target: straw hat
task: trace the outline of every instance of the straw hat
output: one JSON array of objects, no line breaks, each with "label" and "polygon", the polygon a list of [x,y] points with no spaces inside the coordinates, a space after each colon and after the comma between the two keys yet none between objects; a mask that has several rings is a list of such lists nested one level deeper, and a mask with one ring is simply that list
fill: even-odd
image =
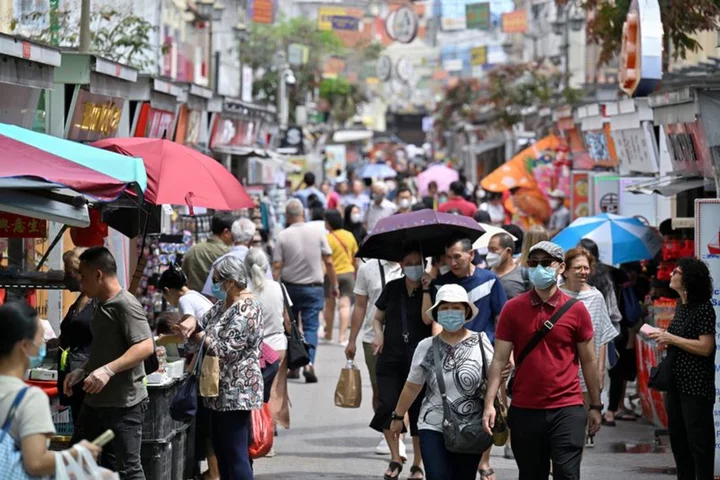
[{"label": "straw hat", "polygon": [[429,317],[436,318],[436,310],[442,302],[453,303],[464,303],[469,306],[471,313],[469,317],[465,320],[472,320],[478,313],[478,309],[474,304],[470,302],[466,291],[462,286],[455,284],[448,284],[440,287],[436,295],[436,302],[426,313]]}]

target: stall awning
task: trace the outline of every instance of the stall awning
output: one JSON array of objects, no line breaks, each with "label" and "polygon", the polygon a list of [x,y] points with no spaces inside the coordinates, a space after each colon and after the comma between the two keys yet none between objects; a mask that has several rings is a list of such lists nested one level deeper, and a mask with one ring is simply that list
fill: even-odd
[{"label": "stall awning", "polygon": [[668,197],[678,194],[685,191],[703,187],[706,181],[702,178],[696,177],[687,178],[689,177],[664,176],[653,182],[645,182],[629,185],[625,189],[625,191],[636,194],[652,194],[656,193]]},{"label": "stall awning", "polygon": [[[87,201],[75,192],[66,189],[62,190],[47,190],[43,192],[38,189],[22,190],[0,188],[0,211],[62,223],[69,226],[85,228],[90,225]],[[74,201],[75,197],[81,197],[78,201]],[[54,194],[52,199],[47,193]]]}]

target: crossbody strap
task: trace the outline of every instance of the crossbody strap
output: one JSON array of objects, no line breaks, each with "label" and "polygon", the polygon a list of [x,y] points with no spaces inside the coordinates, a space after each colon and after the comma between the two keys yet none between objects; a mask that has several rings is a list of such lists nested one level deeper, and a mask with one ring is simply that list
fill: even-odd
[{"label": "crossbody strap", "polygon": [[440,345],[441,342],[438,336],[435,336],[432,341],[433,354],[434,356],[435,371],[438,388],[442,398],[444,404],[447,402],[446,393],[446,389],[442,367],[442,360],[440,350],[441,346]]},{"label": "crossbody strap", "polygon": [[285,284],[280,284],[282,292],[285,308],[287,312],[290,319],[291,323],[296,324],[297,324],[294,314],[291,307],[289,303],[288,294],[284,285]]},{"label": "crossbody strap", "polygon": [[382,289],[384,289],[386,284],[386,280],[385,275],[384,268],[382,264],[381,260],[378,259],[377,261],[380,274],[381,277],[381,281]]},{"label": "crossbody strap", "polygon": [[549,320],[545,321],[538,331],[535,334],[519,355],[515,362],[515,369],[516,371],[524,360],[529,354],[543,339],[552,329],[554,326],[560,319],[577,301],[577,299],[571,298],[558,310],[555,313]]},{"label": "crossbody strap", "polygon": [[29,387],[26,386],[19,391],[16,395],[14,400],[9,410],[5,421],[2,426],[2,435],[4,436],[5,433],[8,432],[14,418],[17,410],[24,397],[27,392]]},{"label": "crossbody strap", "polygon": [[[405,291],[401,298],[401,318],[402,332],[403,340],[406,345],[406,348],[409,341],[409,336],[407,316],[407,296]],[[406,288],[404,282],[403,283],[403,288]]]},{"label": "crossbody strap", "polygon": [[353,257],[351,256],[349,251],[345,244],[336,233],[331,231],[332,232],[329,232],[340,244],[347,256],[351,264],[352,262],[353,264]]}]

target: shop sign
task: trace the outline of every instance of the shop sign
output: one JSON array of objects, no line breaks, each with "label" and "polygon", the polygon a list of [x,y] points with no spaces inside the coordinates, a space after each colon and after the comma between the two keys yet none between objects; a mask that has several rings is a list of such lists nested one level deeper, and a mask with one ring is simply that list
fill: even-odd
[{"label": "shop sign", "polygon": [[338,7],[321,7],[318,11],[318,22],[317,24],[318,30],[324,31],[347,30],[360,30],[361,22],[363,15],[362,9],[350,9]]},{"label": "shop sign", "polygon": [[307,64],[309,60],[309,48],[301,44],[293,43],[288,46],[288,64],[295,66],[299,66]]},{"label": "shop sign", "polygon": [[416,38],[419,28],[419,18],[414,8],[409,5],[404,5],[399,8],[391,12],[388,16],[385,23],[386,31],[390,38],[398,42],[406,44],[410,43]]},{"label": "shop sign", "polygon": [[481,66],[487,64],[487,46],[481,46],[479,47],[475,47],[470,49],[471,59],[471,65],[476,66]]},{"label": "shop sign", "polygon": [[146,102],[142,105],[134,135],[136,137],[159,138],[170,138],[174,117],[174,113],[158,109],[152,107]]},{"label": "shop sign", "polygon": [[671,124],[664,126],[667,140],[667,145],[672,165],[673,172],[686,176],[703,176],[711,179],[713,175],[713,166],[709,156],[709,152],[702,129],[698,121],[690,123]]},{"label": "shop sign", "polygon": [[490,30],[490,4],[486,2],[482,3],[474,3],[466,5],[466,29]]},{"label": "shop sign", "polygon": [[225,147],[240,146],[250,146],[255,144],[256,124],[253,122],[248,122],[244,120],[223,117],[216,114],[212,136],[210,142],[210,148],[213,149]]},{"label": "shop sign", "polygon": [[303,141],[304,137],[302,128],[298,126],[290,126],[285,132],[281,141],[281,148],[286,149],[292,149],[292,155],[302,155],[304,152],[304,145]]},{"label": "shop sign", "polygon": [[124,102],[122,98],[89,93],[85,90],[79,89],[74,109],[68,127],[66,138],[75,141],[89,142],[116,136],[122,113]]},{"label": "shop sign", "polygon": [[595,215],[606,213],[617,214],[619,211],[619,176],[611,175],[593,175],[593,202],[594,206],[592,214]]},{"label": "shop sign", "polygon": [[583,138],[586,150],[594,163],[593,167],[617,167],[617,155],[614,143],[610,134],[610,124],[606,124],[602,129],[583,131]]},{"label": "shop sign", "polygon": [[188,116],[187,128],[187,132],[185,136],[185,144],[190,145],[196,145],[200,143],[200,137],[201,125],[202,113],[194,110],[190,110]]},{"label": "shop sign", "polygon": [[518,10],[511,12],[502,14],[501,20],[502,32],[505,33],[525,33],[528,29],[528,21],[527,12],[524,10]]},{"label": "shop sign", "polygon": [[[715,310],[716,317],[720,320],[720,199],[696,199],[695,204],[695,251],[697,256],[707,264],[713,281],[713,295],[711,300]],[[720,398],[716,395],[714,414],[715,425],[720,425],[720,404],[716,400]],[[715,475],[720,475],[720,456],[715,455]],[[716,368],[715,381],[716,385],[720,385],[720,369]],[[716,349],[715,360],[715,365],[719,365],[720,359],[720,349]],[[716,345],[720,345],[720,329],[716,330]],[[720,448],[716,434],[716,450]]]},{"label": "shop sign", "polygon": [[645,219],[652,226],[657,226],[657,201],[654,199],[642,194],[634,194],[626,190],[633,185],[646,183],[655,180],[655,177],[628,177],[626,178],[621,178],[619,191],[620,205],[619,214],[628,217],[640,217]]},{"label": "shop sign", "polygon": [[630,96],[645,96],[651,93],[662,78],[663,50],[663,28],[661,20],[660,8],[658,0],[632,0],[623,28],[619,73],[620,88]]},{"label": "shop sign", "polygon": [[6,212],[0,212],[0,238],[45,238],[47,235],[47,221]]},{"label": "shop sign", "polygon": [[252,0],[250,7],[250,17],[254,23],[269,24],[274,23],[274,11],[275,9],[274,0]]},{"label": "shop sign", "polygon": [[382,55],[378,60],[377,65],[377,75],[382,81],[386,81],[391,78],[392,70],[392,61],[390,57],[386,55]]},{"label": "shop sign", "polygon": [[654,140],[654,133],[650,122],[643,122],[641,127],[632,129],[612,131],[612,136],[620,163],[626,171],[630,172],[645,173],[659,173],[658,154],[657,147]]},{"label": "shop sign", "polygon": [[571,214],[573,220],[590,215],[590,211],[589,207],[590,203],[590,191],[589,182],[590,178],[588,172],[583,172],[573,171],[571,174]]},{"label": "shop sign", "polygon": [[326,159],[325,166],[325,171],[328,178],[334,178],[338,170],[345,172],[347,165],[347,150],[346,145],[326,145],[325,148]]}]

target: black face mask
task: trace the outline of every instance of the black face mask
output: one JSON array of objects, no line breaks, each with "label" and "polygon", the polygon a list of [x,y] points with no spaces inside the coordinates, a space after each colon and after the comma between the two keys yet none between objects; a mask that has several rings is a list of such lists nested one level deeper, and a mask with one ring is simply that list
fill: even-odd
[{"label": "black face mask", "polygon": [[68,274],[66,274],[64,279],[64,283],[67,289],[68,290],[72,292],[79,292],[80,290],[80,283],[78,279],[73,276]]}]

